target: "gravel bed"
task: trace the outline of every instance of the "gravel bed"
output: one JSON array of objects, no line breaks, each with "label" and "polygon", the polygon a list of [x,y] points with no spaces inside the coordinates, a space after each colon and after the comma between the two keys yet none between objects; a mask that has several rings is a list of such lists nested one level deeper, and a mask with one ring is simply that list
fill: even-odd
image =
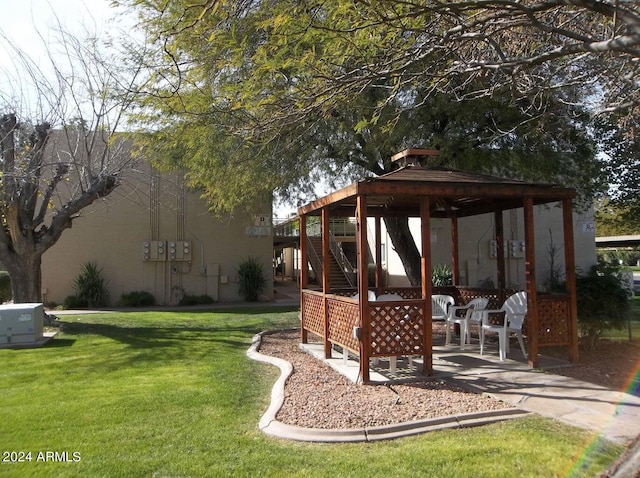
[{"label": "gravel bed", "polygon": [[508,404],[481,394],[470,392],[457,385],[451,380],[425,378],[421,381],[388,386],[355,384],[322,362],[301,350],[299,346],[299,331],[283,331],[263,336],[260,353],[281,358],[292,363],[294,371],[286,383],[284,403],[276,418],[282,423],[312,428],[331,429],[371,427],[474,412],[509,408]]}]

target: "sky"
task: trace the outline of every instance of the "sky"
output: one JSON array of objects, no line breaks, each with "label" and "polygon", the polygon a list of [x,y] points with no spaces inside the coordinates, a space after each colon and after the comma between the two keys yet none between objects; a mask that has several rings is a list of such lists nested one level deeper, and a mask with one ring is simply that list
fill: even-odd
[{"label": "sky", "polygon": [[[44,54],[45,48],[42,41],[38,35],[38,31],[47,39],[51,34],[51,30],[57,26],[56,14],[64,28],[73,31],[80,31],[80,27],[83,23],[91,27],[95,25],[98,30],[108,27],[108,22],[114,15],[115,10],[110,7],[110,0],[0,0],[0,10],[3,14],[3,18],[11,21],[3,21],[0,28],[9,39],[32,56],[37,57]],[[4,45],[0,52],[0,64],[4,68],[8,59]]]},{"label": "sky", "polygon": [[59,39],[58,28],[79,38],[85,38],[89,33],[101,37],[103,32],[111,32],[116,24],[114,19],[117,11],[110,7],[110,0],[0,0],[0,9],[4,19],[11,19],[0,23],[0,102],[6,107],[7,103],[17,113],[26,116],[36,116],[38,110],[38,95],[34,93],[33,82],[28,79],[34,77],[19,66],[17,50],[25,54],[50,78],[51,62],[47,53],[56,51],[55,43]]}]

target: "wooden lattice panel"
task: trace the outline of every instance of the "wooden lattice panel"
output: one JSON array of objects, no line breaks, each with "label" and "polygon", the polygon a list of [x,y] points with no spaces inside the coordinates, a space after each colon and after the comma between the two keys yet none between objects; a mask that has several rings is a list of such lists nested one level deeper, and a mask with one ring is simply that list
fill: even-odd
[{"label": "wooden lattice panel", "polygon": [[453,297],[456,305],[460,304],[460,294],[457,286],[437,286],[432,288],[432,295],[448,295]]},{"label": "wooden lattice panel", "polygon": [[358,339],[354,337],[354,327],[359,326],[359,308],[358,304],[351,301],[347,301],[336,298],[327,298],[327,306],[329,318],[329,331],[328,340],[335,344],[345,347],[355,353],[359,353],[359,346]]},{"label": "wooden lattice panel", "polygon": [[396,294],[400,295],[404,299],[411,300],[416,299],[420,299],[422,293],[421,288],[411,287],[394,287],[392,288],[385,288],[382,293],[385,294]]},{"label": "wooden lattice panel", "polygon": [[569,300],[569,296],[538,296],[538,346],[563,345],[570,345],[571,330],[570,323],[571,318]]},{"label": "wooden lattice panel", "polygon": [[401,305],[400,301],[383,303],[370,304],[370,322],[369,327],[370,357],[409,355],[423,355],[423,331],[424,315],[422,303]]},{"label": "wooden lattice panel", "polygon": [[303,291],[302,296],[301,314],[302,320],[301,328],[312,332],[324,338],[324,312],[322,296],[323,295],[309,291]]},{"label": "wooden lattice panel", "polygon": [[[485,298],[489,300],[487,307],[489,309],[495,310],[501,308],[504,302],[500,300],[499,291],[495,289],[480,288],[472,287],[457,287],[460,298],[460,304],[465,305],[475,298]],[[505,299],[516,292],[515,290],[505,290],[504,295]]]},{"label": "wooden lattice panel", "polygon": [[349,288],[343,288],[341,289],[332,289],[331,292],[332,295],[336,295],[346,297],[351,297],[355,295],[358,292],[357,289]]}]

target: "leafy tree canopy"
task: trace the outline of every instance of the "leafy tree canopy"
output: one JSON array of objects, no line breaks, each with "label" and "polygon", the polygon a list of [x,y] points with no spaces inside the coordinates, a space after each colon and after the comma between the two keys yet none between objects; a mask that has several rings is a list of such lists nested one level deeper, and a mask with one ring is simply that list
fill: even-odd
[{"label": "leafy tree canopy", "polygon": [[608,159],[606,163],[612,186],[607,197],[608,201],[603,201],[599,210],[598,225],[616,230],[615,234],[635,234],[640,233],[640,129],[637,116],[630,116],[623,119],[621,127],[608,130],[600,136],[600,140],[603,145],[603,151]]},{"label": "leafy tree canopy", "polygon": [[595,202],[596,236],[608,236],[631,235],[640,234],[640,224],[637,219],[630,219],[631,212],[629,207],[621,206],[608,198],[603,198]]},{"label": "leafy tree canopy", "polygon": [[[441,160],[452,166],[568,183],[590,193],[601,188],[605,180],[597,160],[595,138],[615,128],[610,120],[595,124],[585,109],[585,98],[602,99],[602,107],[621,111],[634,105],[637,88],[629,88],[640,38],[637,6],[588,1],[554,2],[424,2],[328,0],[314,3],[280,0],[215,0],[204,3],[122,0],[139,10],[142,25],[159,48],[145,59],[154,76],[156,86],[145,95],[144,119],[153,126],[153,141],[149,143],[168,165],[187,165],[192,185],[201,188],[215,210],[232,210],[254,201],[265,192],[278,188],[284,196],[299,195],[301,201],[321,176],[344,180],[389,171],[388,157],[406,147],[439,147]],[[606,57],[591,54],[606,51]],[[609,75],[614,65],[618,74]]]}]

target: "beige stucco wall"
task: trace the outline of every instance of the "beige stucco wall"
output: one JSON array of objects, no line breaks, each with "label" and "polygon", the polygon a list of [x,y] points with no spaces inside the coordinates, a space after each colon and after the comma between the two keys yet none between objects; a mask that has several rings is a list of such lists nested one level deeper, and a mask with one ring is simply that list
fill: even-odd
[{"label": "beige stucco wall", "polygon": [[[497,268],[496,259],[490,256],[490,241],[495,238],[493,213],[479,216],[458,219],[461,285],[478,286],[483,281],[492,281],[497,284]],[[547,206],[538,206],[534,208],[534,219],[537,283],[541,289],[549,276],[550,264],[550,253],[551,239],[557,248],[556,263],[564,272],[564,243],[562,219],[562,210],[559,204],[551,204]],[[574,229],[575,257],[578,273],[587,272],[597,261],[596,255],[593,211],[573,214]],[[451,224],[449,220],[441,219],[431,219],[432,265],[451,264]],[[392,286],[405,286],[409,284],[400,260],[395,252],[387,235],[382,221],[384,256],[383,265],[387,272],[387,283]],[[503,212],[505,240],[524,241],[524,218],[522,208]],[[506,275],[507,285],[516,288],[525,287],[525,271],[524,256],[519,253],[520,257],[506,257]],[[420,244],[420,219],[410,219],[410,227],[418,245]],[[374,222],[370,221],[369,226],[369,240],[373,241]]]},{"label": "beige stucco wall", "polygon": [[[183,293],[194,295],[208,294],[216,300],[224,302],[240,300],[237,281],[237,268],[240,262],[250,256],[260,258],[267,280],[265,299],[272,297],[272,238],[270,233],[271,201],[266,200],[260,211],[267,220],[261,228],[256,228],[256,216],[217,218],[208,212],[205,204],[196,193],[187,192],[177,174],[158,174],[147,166],[144,171],[129,175],[120,187],[108,197],[95,203],[74,221],[72,228],[65,231],[58,243],[44,254],[42,272],[43,300],[60,304],[68,296],[74,293],[73,282],[80,272],[83,264],[93,260],[101,268],[107,281],[113,305],[117,303],[123,293],[145,290],[153,294],[157,303],[170,305],[178,302]],[[187,260],[145,260],[143,244],[163,241],[167,250],[169,241],[186,241],[191,246]]]}]

